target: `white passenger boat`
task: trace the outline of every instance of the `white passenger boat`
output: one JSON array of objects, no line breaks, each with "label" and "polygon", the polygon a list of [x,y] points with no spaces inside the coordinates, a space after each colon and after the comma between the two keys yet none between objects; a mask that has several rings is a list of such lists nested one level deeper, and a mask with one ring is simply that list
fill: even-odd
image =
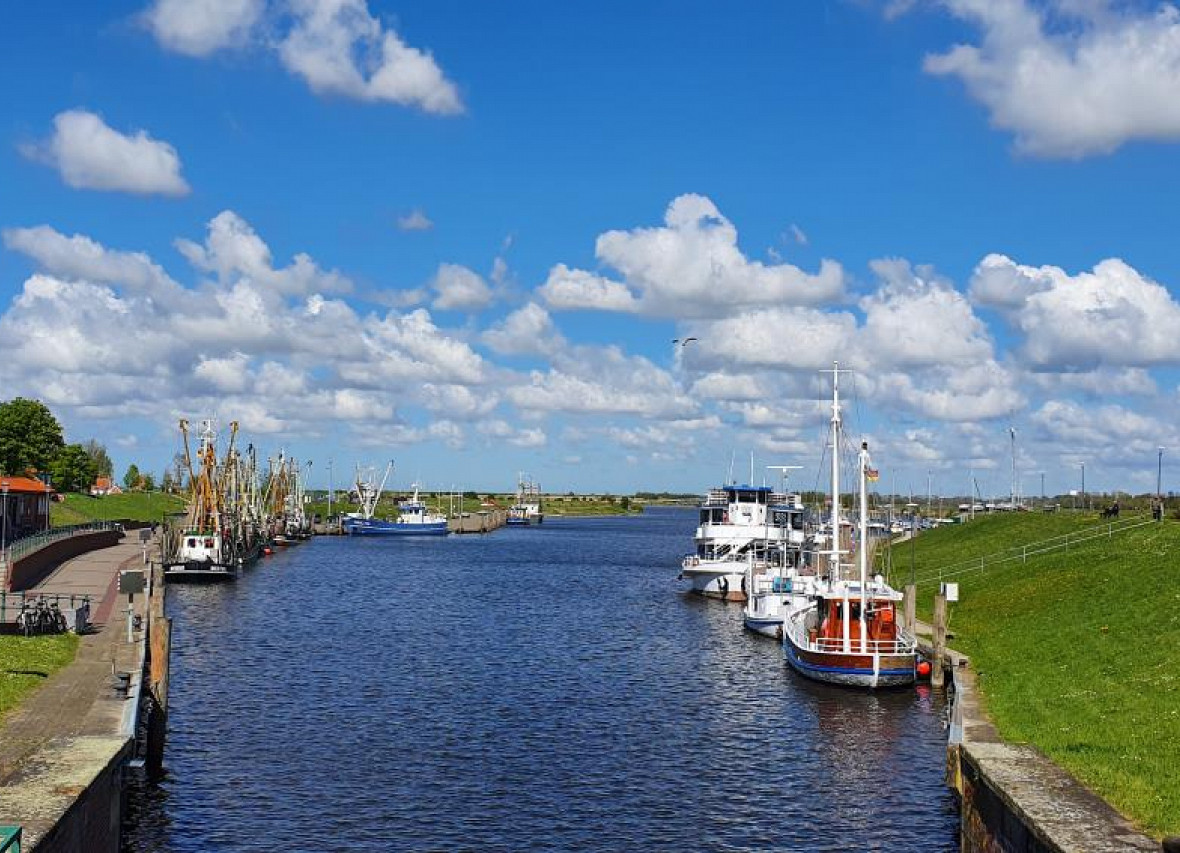
[{"label": "white passenger boat", "polygon": [[681,576],[692,583],[692,592],[723,600],[745,602],[748,596],[747,569],[752,566],[756,574],[783,564],[795,538],[796,547],[802,543],[802,507],[797,498],[777,492],[766,486],[727,485],[710,491],[699,508],[699,525],[695,534],[696,551],[682,560]]}]

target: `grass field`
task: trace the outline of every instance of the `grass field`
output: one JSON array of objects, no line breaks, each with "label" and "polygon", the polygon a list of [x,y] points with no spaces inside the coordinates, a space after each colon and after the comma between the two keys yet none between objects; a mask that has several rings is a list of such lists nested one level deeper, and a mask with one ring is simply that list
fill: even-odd
[{"label": "grass field", "polygon": [[[568,516],[585,515],[620,515],[642,513],[642,506],[631,499],[615,498],[613,502],[607,499],[560,496],[546,496],[543,501],[543,509],[546,516],[564,515]],[[396,502],[406,498],[383,496],[375,513],[379,517],[393,517],[397,514]],[[447,514],[453,506],[445,495],[438,498],[423,494],[422,498],[431,510],[437,510]],[[463,498],[461,510],[455,503],[455,512],[477,512],[484,508],[478,498]],[[310,512],[327,517],[327,500],[311,502],[308,507]],[[335,501],[332,506],[332,513],[356,511],[358,507],[353,503]],[[506,509],[512,505],[515,499],[513,495],[498,495],[493,497],[499,508]]]},{"label": "grass field", "polygon": [[71,633],[59,635],[38,636],[27,638],[16,636],[0,636],[0,718],[15,707],[23,698],[42,684],[47,677],[73,660],[78,644],[78,637]]},{"label": "grass field", "polygon": [[[980,570],[953,565],[1083,528],[1105,529],[1095,514],[1042,515],[1030,513],[983,517],[966,524],[921,533],[914,545],[920,614],[928,618],[940,571],[960,585],[960,603],[950,605],[951,645],[971,657],[988,711],[1006,740],[1031,742],[1155,836],[1180,833],[1180,625],[1180,523],[1166,521],[1058,551]],[[909,578],[909,542],[893,549],[894,583],[902,586]]]},{"label": "grass field", "polygon": [[98,498],[80,494],[66,494],[64,502],[51,503],[51,523],[56,526],[86,523],[90,521],[119,520],[158,521],[163,514],[184,511],[185,504],[183,498],[158,492],[134,492],[117,495],[111,495]]}]

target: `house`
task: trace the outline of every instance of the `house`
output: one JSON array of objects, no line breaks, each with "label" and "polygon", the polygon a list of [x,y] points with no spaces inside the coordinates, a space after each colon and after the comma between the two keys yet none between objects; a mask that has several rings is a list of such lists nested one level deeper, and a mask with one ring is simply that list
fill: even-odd
[{"label": "house", "polygon": [[99,497],[107,495],[115,495],[122,494],[123,490],[109,477],[98,477],[93,485],[89,488],[89,494],[95,497]]},{"label": "house", "polygon": [[0,477],[0,534],[5,544],[18,538],[45,530],[50,526],[49,515],[49,502],[54,490],[46,484],[31,477]]}]

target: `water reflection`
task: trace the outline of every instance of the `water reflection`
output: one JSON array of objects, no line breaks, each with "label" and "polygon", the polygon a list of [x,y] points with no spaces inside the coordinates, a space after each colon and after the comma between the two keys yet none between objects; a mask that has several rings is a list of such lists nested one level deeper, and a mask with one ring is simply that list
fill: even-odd
[{"label": "water reflection", "polygon": [[740,608],[680,595],[675,579],[680,554],[689,546],[695,516],[691,512],[655,511],[640,519],[556,520],[541,527],[439,541],[318,540],[275,556],[230,587],[176,588],[169,603],[176,637],[167,778],[138,798],[127,850],[269,850],[307,846],[309,836],[342,850],[478,849],[482,850],[663,849],[767,850],[957,849],[953,800],[941,781],[944,751],[941,699],[928,693],[853,694],[800,679],[785,666],[778,644],[740,631]]}]

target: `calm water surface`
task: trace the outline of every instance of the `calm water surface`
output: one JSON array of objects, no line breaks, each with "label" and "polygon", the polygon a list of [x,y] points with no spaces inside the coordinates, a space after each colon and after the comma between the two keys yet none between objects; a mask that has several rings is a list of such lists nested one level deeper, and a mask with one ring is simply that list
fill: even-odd
[{"label": "calm water surface", "polygon": [[686,596],[676,579],[680,555],[690,550],[695,512],[654,509],[638,519],[552,519],[540,527],[434,540],[318,539],[267,558],[233,585],[171,588],[174,638],[167,778],[134,796],[128,851],[414,850],[957,850],[957,812],[942,779],[945,745],[943,700],[925,688],[873,694],[829,688],[802,680],[786,667],[778,644],[740,630],[740,607]]}]

